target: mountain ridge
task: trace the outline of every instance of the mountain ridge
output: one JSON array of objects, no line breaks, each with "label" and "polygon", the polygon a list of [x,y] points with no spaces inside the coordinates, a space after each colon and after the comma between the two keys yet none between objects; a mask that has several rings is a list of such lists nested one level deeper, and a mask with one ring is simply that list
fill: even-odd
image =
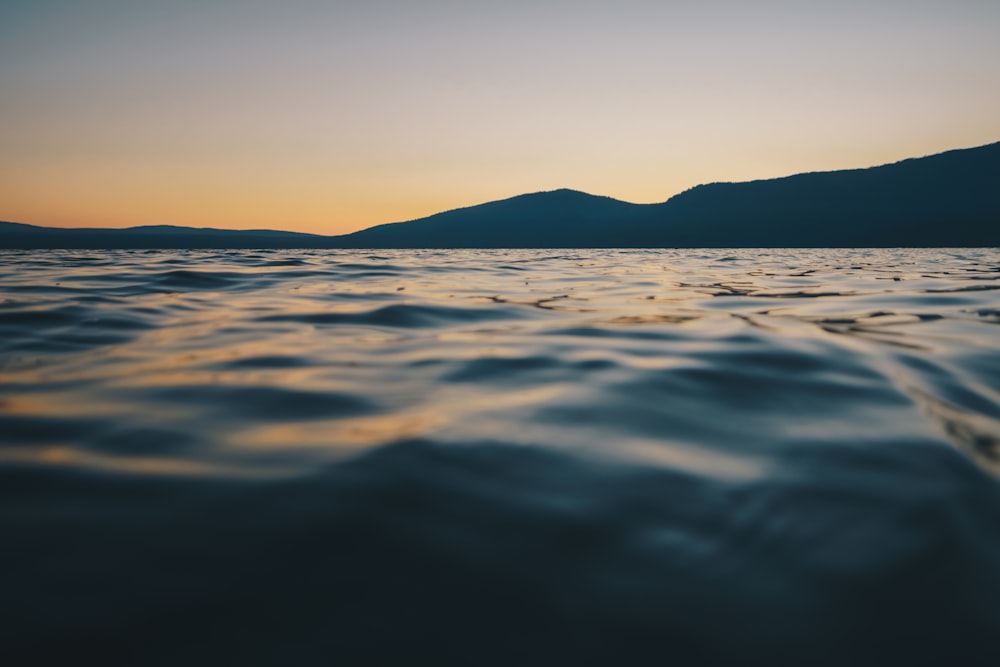
[{"label": "mountain ridge", "polygon": [[658,203],[640,204],[566,188],[521,194],[498,200],[452,209],[421,218],[381,224],[345,235],[331,236],[265,229],[239,230],[150,225],[121,229],[43,227],[12,222],[0,223],[0,248],[298,248],[641,247],[781,247],[1000,246],[1000,142],[972,148],[959,149],[862,168],[805,172],[774,178],[737,182],[713,182],[697,185]]}]

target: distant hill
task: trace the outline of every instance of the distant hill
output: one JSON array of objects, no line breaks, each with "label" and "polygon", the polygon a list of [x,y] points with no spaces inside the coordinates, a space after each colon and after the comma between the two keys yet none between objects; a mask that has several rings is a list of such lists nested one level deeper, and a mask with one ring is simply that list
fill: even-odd
[{"label": "distant hill", "polygon": [[567,189],[521,195],[512,198],[449,211],[409,222],[384,224],[337,238],[343,247],[616,247],[631,240],[621,232],[643,224],[648,218],[648,205],[635,204]]},{"label": "distant hill", "polygon": [[206,228],[192,228],[177,226],[143,226],[124,229],[90,228],[71,229],[67,228],[50,228],[10,222],[0,222],[0,248],[28,249],[41,248],[93,249],[140,249],[163,248],[203,249],[216,248],[273,248],[328,247],[331,237],[291,232],[266,230],[225,230]]},{"label": "distant hill", "polygon": [[339,238],[344,247],[646,247],[812,247],[945,246],[1000,246],[1000,142],[986,146],[960,150],[864,169],[812,173],[741,183],[716,183],[698,186],[659,204],[639,205],[567,190],[539,193],[442,213],[411,222],[382,225]]},{"label": "distant hill", "polygon": [[448,211],[413,221],[380,225],[341,237],[261,230],[239,231],[160,226],[124,229],[59,229],[0,222],[0,248],[296,248],[619,247],[801,247],[1000,246],[1000,142],[981,147],[958,150],[871,168],[801,174],[777,179],[700,185],[659,204],[634,204],[566,189],[517,196],[509,199]]},{"label": "distant hill", "polygon": [[890,246],[1000,246],[1000,142],[977,148],[954,151],[873,168],[801,174],[783,178],[731,184],[718,183],[696,187],[657,206],[656,221],[652,226],[635,230],[639,245],[651,244],[731,246],[848,246],[867,247]]}]

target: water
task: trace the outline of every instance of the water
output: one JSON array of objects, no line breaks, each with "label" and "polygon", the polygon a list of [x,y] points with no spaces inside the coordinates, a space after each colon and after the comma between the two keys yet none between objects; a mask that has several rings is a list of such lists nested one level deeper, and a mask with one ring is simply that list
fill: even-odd
[{"label": "water", "polygon": [[0,259],[0,633],[7,664],[50,664],[95,657],[105,664],[482,664],[996,665],[1000,643],[1000,250],[189,251],[1,252]]}]

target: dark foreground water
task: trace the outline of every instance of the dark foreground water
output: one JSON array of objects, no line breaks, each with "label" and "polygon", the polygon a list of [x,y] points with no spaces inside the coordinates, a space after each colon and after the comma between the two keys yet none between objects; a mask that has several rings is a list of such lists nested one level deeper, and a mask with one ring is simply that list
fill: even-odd
[{"label": "dark foreground water", "polygon": [[1000,661],[1000,252],[994,250],[546,251],[0,252],[0,663],[178,665],[998,665]]}]

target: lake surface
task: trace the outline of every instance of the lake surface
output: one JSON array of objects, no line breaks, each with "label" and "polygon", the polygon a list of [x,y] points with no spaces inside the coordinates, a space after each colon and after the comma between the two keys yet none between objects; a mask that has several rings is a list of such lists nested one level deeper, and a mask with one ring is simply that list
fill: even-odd
[{"label": "lake surface", "polygon": [[10,664],[61,664],[96,659],[104,664],[751,665],[997,665],[1000,643],[1000,251],[991,249],[794,250],[196,251],[0,251],[0,648]]}]

